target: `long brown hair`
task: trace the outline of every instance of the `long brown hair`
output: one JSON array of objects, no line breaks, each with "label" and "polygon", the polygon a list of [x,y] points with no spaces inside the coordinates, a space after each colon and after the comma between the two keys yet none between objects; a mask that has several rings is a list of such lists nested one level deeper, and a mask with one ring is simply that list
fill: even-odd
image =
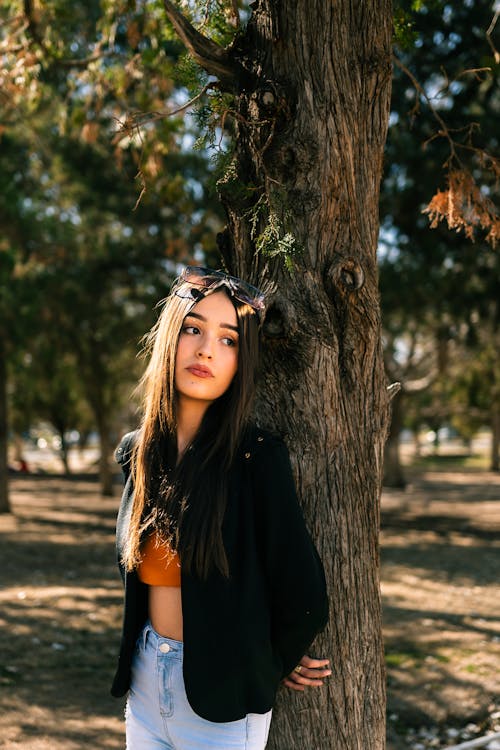
[{"label": "long brown hair", "polygon": [[189,450],[185,451],[175,467],[168,466],[167,453],[176,451],[176,421],[175,366],[178,339],[184,319],[198,300],[189,295],[190,284],[185,282],[185,290],[178,288],[164,300],[159,318],[145,339],[144,352],[150,355],[147,367],[138,387],[142,392],[142,422],[132,454],[131,471],[134,488],[133,506],[123,562],[128,570],[134,569],[141,561],[141,541],[145,532],[155,528],[161,540],[179,552],[183,569],[205,579],[216,568],[224,577],[230,575],[222,538],[221,527],[227,500],[227,475],[248,422],[254,393],[258,355],[259,316],[251,306],[234,298],[224,285],[213,290],[225,292],[236,309],[239,334],[237,371],[228,390],[208,408]]}]

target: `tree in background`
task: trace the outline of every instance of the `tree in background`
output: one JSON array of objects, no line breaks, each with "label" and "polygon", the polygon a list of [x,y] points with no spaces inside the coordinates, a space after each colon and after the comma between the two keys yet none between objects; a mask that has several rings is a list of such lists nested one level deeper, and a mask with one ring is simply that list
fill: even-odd
[{"label": "tree in background", "polygon": [[38,291],[31,276],[20,273],[18,267],[19,249],[22,244],[25,228],[23,223],[13,221],[18,201],[14,175],[21,175],[24,153],[20,150],[15,149],[9,154],[12,158],[8,169],[2,157],[9,151],[4,142],[0,157],[0,223],[3,230],[0,242],[0,513],[10,512],[8,489],[8,465],[7,456],[9,423],[8,396],[9,375],[19,367],[22,357],[18,345],[32,328],[37,317],[36,302]]},{"label": "tree in background", "polygon": [[[180,47],[162,41],[159,27],[150,16],[130,8],[129,4],[104,6],[97,2],[70,7],[49,2],[43,10],[29,3],[8,3],[0,11],[11,34],[3,43],[10,43],[11,66],[5,66],[1,102],[5,124],[2,133],[2,195],[0,221],[4,235],[2,252],[5,286],[6,335],[11,351],[2,364],[10,361],[12,406],[30,403],[32,415],[47,417],[59,432],[62,428],[63,399],[81,403],[59,379],[66,373],[66,384],[80,382],[79,392],[93,414],[101,445],[100,477],[103,491],[108,495],[113,487],[109,458],[117,433],[116,417],[138,369],[134,364],[139,337],[154,323],[153,306],[167,291],[178,261],[190,260],[202,243],[209,253],[215,246],[214,233],[220,222],[215,201],[206,197],[206,159],[202,153],[185,150],[183,140],[195,138],[178,118],[156,118],[129,133],[125,124],[130,110],[155,108],[180,95],[170,75]],[[8,509],[6,478],[7,407],[1,420],[4,509]],[[113,22],[106,32],[114,44],[101,55],[102,29]],[[51,393],[40,394],[40,386],[52,381]],[[12,414],[16,422],[22,421],[22,412]],[[24,297],[30,301],[22,307],[17,303]],[[6,370],[1,392],[6,394]],[[148,36],[152,27],[158,36]]]},{"label": "tree in background", "polygon": [[498,354],[500,345],[500,287],[498,275],[491,275],[489,267],[484,274],[478,274],[478,282],[482,278],[485,284],[476,286],[476,297],[475,304],[471,301],[468,319],[459,329],[454,343],[458,351],[451,376],[447,381],[446,393],[451,414],[450,421],[463,436],[470,439],[481,426],[489,425],[491,432],[489,469],[493,471],[500,471],[500,362]]},{"label": "tree in background", "polygon": [[[470,239],[481,238],[495,247],[499,239],[500,223],[498,208],[492,199],[497,191],[500,172],[500,161],[496,155],[498,143],[496,134],[495,115],[498,111],[498,72],[500,52],[496,49],[498,10],[491,5],[472,0],[454,6],[444,0],[400,0],[396,6],[397,27],[403,19],[411,19],[410,32],[397,34],[400,43],[395,59],[403,89],[399,88],[397,72],[395,77],[394,98],[401,103],[401,92],[407,102],[406,122],[402,121],[403,109],[398,107],[392,118],[403,124],[398,134],[405,138],[408,124],[423,136],[420,147],[425,153],[427,170],[438,158],[440,168],[445,168],[447,187],[434,193],[432,186],[428,193],[433,196],[423,212],[430,216],[432,228],[445,221],[449,229],[464,233]],[[424,107],[429,116],[420,118]]]},{"label": "tree in background", "polygon": [[417,417],[409,424],[409,406],[417,394],[427,391],[438,378],[440,360],[438,354],[438,347],[432,326],[427,320],[416,321],[409,311],[399,310],[404,319],[395,314],[385,319],[384,330],[384,360],[387,373],[391,381],[401,384],[400,390],[395,396],[392,403],[391,425],[385,446],[383,482],[385,486],[402,488],[407,485],[400,459],[400,437],[403,427],[412,427],[417,437],[421,422],[421,417]]},{"label": "tree in background", "polygon": [[20,437],[29,433],[30,429],[38,420],[43,420],[52,426],[57,435],[59,446],[58,453],[68,476],[71,472],[69,461],[67,436],[70,431],[79,430],[88,425],[88,411],[81,390],[81,382],[77,377],[77,369],[71,355],[60,347],[58,338],[51,340],[46,334],[30,342],[29,352],[25,353],[23,359],[15,369],[10,395],[11,419],[11,430],[18,439],[19,459],[25,458],[21,452]]},{"label": "tree in background", "polygon": [[[494,30],[492,6],[472,0],[454,5],[438,0],[431,3],[398,3],[396,18],[411,19],[411,34],[401,41],[396,50],[399,63],[395,68],[391,120],[387,145],[387,163],[381,192],[382,252],[380,261],[381,291],[384,327],[388,341],[400,341],[395,350],[405,357],[410,351],[403,341],[415,329],[431,344],[434,352],[425,371],[419,365],[416,376],[420,384],[439,382],[439,375],[452,379],[457,369],[450,360],[448,344],[474,320],[476,326],[486,325],[491,328],[490,312],[486,313],[497,298],[498,253],[489,247],[486,240],[495,243],[496,210],[492,201],[495,195],[499,164],[494,156],[498,151],[497,119],[500,107],[498,55],[492,53],[493,36],[488,37],[487,30]],[[403,410],[413,396],[404,394],[413,387],[414,376],[411,371],[404,374],[388,348],[385,353],[388,369],[407,378],[387,445],[386,472],[389,483],[403,481],[398,451],[399,430],[405,419]],[[467,196],[457,188],[448,205],[455,214],[429,231],[428,216],[421,212],[429,203],[437,185],[442,184],[446,167],[449,171],[449,186],[452,190],[460,172],[463,185],[471,188]],[[441,389],[438,412],[450,414],[451,405],[443,403],[449,389]],[[471,178],[481,187],[482,207],[475,202]],[[445,190],[438,193],[437,201],[444,201]],[[466,214],[470,218],[467,227],[461,223]],[[453,357],[464,349],[453,347]],[[486,206],[490,212],[490,225],[486,219]]]}]

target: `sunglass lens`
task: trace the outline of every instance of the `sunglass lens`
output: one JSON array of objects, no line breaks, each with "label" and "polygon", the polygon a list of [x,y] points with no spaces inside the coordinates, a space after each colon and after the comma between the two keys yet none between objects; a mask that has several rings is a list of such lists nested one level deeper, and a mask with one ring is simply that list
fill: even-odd
[{"label": "sunglass lens", "polygon": [[[184,270],[180,278],[185,281],[208,290],[214,286],[222,283],[228,286],[234,296],[241,301],[257,310],[264,310],[264,295],[256,288],[237,278],[216,270],[194,266],[188,266]],[[194,287],[190,291],[191,296],[199,301],[205,294]]]},{"label": "sunglass lens", "polygon": [[204,297],[204,293],[199,289],[198,289],[194,287],[190,289],[190,293],[192,297],[198,301]]}]

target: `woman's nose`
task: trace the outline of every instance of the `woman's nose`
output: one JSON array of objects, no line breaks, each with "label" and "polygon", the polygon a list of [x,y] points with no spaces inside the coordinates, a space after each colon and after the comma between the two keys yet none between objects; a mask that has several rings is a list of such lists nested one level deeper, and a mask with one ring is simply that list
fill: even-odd
[{"label": "woman's nose", "polygon": [[212,359],[212,345],[211,341],[206,338],[200,342],[197,353],[198,358],[207,358]]}]

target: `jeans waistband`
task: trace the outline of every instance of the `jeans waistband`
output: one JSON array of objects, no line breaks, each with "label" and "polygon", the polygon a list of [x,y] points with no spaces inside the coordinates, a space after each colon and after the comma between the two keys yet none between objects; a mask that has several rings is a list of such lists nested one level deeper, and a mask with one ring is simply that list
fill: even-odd
[{"label": "jeans waistband", "polygon": [[147,620],[141,633],[141,637],[143,648],[145,648],[148,640],[154,648],[159,649],[162,644],[168,644],[170,648],[170,651],[182,654],[183,650],[183,642],[167,637],[162,636],[155,631],[151,624],[150,620]]}]

